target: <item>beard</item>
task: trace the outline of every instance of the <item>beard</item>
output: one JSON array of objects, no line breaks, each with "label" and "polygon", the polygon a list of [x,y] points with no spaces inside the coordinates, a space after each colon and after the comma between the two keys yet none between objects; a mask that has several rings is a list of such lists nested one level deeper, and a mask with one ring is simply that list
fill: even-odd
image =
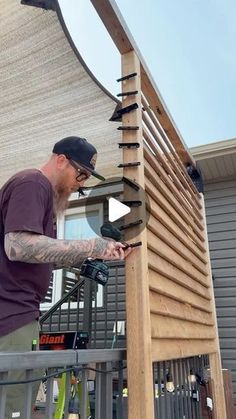
[{"label": "beard", "polygon": [[56,187],[54,191],[54,203],[53,201],[54,211],[55,215],[59,216],[63,214],[64,212],[68,207],[69,203],[69,199],[71,192],[70,192],[66,189],[60,186],[61,187]]}]

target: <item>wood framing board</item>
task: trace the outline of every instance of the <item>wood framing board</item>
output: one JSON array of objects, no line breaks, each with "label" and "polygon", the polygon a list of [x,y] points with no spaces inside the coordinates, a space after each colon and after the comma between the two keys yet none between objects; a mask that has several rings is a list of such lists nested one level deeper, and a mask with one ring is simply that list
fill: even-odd
[{"label": "wood framing board", "polygon": [[[152,339],[177,339],[182,340],[187,339],[191,339],[192,341],[201,339],[202,340],[214,339],[215,337],[214,331],[213,327],[203,324],[196,323],[191,321],[183,320],[182,318],[181,322],[178,318],[172,318],[167,316],[151,313],[151,319]],[[185,355],[188,357],[188,354]]]},{"label": "wood framing board", "polygon": [[205,288],[203,288],[203,294],[202,296],[197,293],[196,292],[195,288],[189,289],[169,278],[163,274],[154,271],[153,269],[149,268],[149,288],[159,294],[165,296],[170,297],[173,301],[173,305],[177,301],[196,308],[209,314],[211,311],[210,297],[206,298],[205,292]]},{"label": "wood framing board", "polygon": [[[129,392],[128,415],[129,419],[140,419],[147,418],[154,419],[154,405],[152,359],[151,354],[151,331],[148,274],[147,251],[147,233],[143,226],[137,226],[130,230],[125,230],[125,241],[129,242],[130,238],[135,236],[135,241],[142,241],[142,246],[136,249],[127,259],[125,265],[126,291],[127,346],[128,384]],[[138,200],[142,202],[141,206],[132,209],[130,213],[125,218],[125,224],[140,219],[142,219],[145,226],[146,212],[144,190],[144,176],[141,111],[140,63],[134,51],[122,55],[122,75],[126,74],[137,73],[137,76],[123,82],[122,87],[122,91],[139,91],[135,96],[135,101],[138,105],[138,109],[123,115],[122,120],[123,125],[128,126],[138,126],[141,128],[137,131],[123,131],[123,142],[137,142],[141,145],[138,149],[123,148],[123,163],[137,161],[141,164],[135,167],[124,167],[124,176],[135,182],[141,187],[138,191],[134,190],[128,185],[124,184],[124,200]],[[133,103],[134,97],[127,96],[123,98],[122,106],[125,107]]]},{"label": "wood framing board", "polygon": [[190,303],[186,302],[180,302],[168,296],[163,295],[153,290],[150,290],[150,307],[151,313],[173,318],[201,324],[210,326],[214,325],[212,313],[207,312],[202,310],[203,309],[193,307]]},{"label": "wood framing board", "polygon": [[[152,358],[153,362],[163,361],[167,360],[190,357],[201,354],[208,354],[215,353],[216,349],[215,339],[204,340],[200,339],[191,340],[193,339],[152,339]],[[225,419],[224,415],[221,417]]]}]

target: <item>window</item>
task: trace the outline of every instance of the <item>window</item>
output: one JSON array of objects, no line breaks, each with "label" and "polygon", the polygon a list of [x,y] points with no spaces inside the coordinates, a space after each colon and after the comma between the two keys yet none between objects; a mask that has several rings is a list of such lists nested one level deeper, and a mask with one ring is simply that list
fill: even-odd
[{"label": "window", "polygon": [[[95,237],[100,234],[100,228],[103,223],[103,209],[102,204],[91,205],[91,206],[72,208],[66,210],[65,215],[58,220],[58,239],[68,239],[77,240]],[[42,310],[47,310],[54,304],[67,292],[72,288],[77,280],[75,274],[72,273],[65,269],[61,269],[53,271],[53,276],[50,282],[50,286],[46,297],[41,307]],[[98,284],[97,299],[97,307],[102,306],[103,302],[103,287]]]}]

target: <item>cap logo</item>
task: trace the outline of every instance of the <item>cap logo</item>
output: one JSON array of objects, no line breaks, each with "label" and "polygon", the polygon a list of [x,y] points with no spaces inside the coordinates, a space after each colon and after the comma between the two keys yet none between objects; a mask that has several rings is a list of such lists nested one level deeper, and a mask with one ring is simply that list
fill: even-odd
[{"label": "cap logo", "polygon": [[95,167],[97,158],[97,154],[94,154],[91,159],[90,162],[90,164],[94,167]]}]

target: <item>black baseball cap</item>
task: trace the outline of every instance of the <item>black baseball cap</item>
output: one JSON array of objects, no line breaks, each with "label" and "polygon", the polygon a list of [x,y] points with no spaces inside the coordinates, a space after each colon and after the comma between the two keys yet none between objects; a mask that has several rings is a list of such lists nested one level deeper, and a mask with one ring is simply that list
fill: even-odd
[{"label": "black baseball cap", "polygon": [[84,138],[74,136],[70,136],[62,139],[55,144],[53,148],[52,152],[56,154],[64,154],[68,158],[76,162],[81,166],[91,173],[92,175],[100,180],[104,181],[106,179],[94,170],[96,162],[97,156],[97,152],[96,148],[92,145]]}]

